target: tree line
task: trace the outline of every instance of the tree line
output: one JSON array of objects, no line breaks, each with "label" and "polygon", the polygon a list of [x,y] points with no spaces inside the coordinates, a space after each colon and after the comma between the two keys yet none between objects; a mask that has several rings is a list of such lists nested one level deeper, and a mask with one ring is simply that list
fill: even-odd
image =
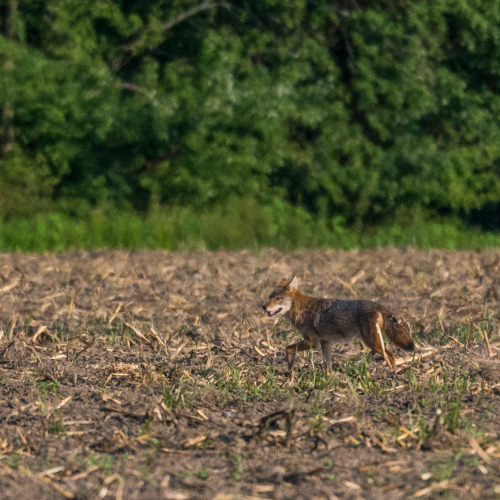
[{"label": "tree line", "polygon": [[498,231],[500,223],[500,3],[489,0],[385,0],[218,0],[0,0],[0,217],[5,221],[55,212],[79,219],[102,207],[141,214],[182,208],[196,214],[251,206],[264,210],[278,224],[282,210],[294,210],[334,227],[366,227],[393,223],[417,212],[431,218],[449,217]]}]

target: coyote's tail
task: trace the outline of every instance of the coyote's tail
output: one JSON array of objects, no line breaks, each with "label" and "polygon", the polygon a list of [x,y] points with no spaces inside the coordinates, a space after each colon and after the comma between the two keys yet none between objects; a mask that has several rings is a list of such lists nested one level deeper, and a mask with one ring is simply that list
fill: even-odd
[{"label": "coyote's tail", "polygon": [[408,328],[404,324],[399,322],[391,313],[385,317],[386,323],[386,329],[385,333],[393,343],[394,342],[397,346],[409,351],[414,351],[415,345],[413,340],[410,335]]}]

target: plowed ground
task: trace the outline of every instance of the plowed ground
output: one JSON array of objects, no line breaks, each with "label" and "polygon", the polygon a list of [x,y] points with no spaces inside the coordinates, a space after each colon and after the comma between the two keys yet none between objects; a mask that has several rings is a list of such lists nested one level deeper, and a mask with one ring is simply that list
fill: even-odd
[{"label": "plowed ground", "polygon": [[[274,251],[230,253],[106,252],[38,255],[0,254],[0,485],[2,498],[114,498],[133,499],[172,498],[308,498],[498,498],[500,494],[500,251],[465,252],[382,249],[370,251],[301,251],[293,254]],[[335,368],[329,376],[323,372],[319,353],[300,356],[292,374],[287,371],[282,350],[299,336],[283,319],[266,318],[260,306],[279,279],[297,274],[302,291],[319,296],[379,300],[410,324],[417,346],[415,357],[395,348],[398,364],[395,372],[357,341],[334,347]]]}]

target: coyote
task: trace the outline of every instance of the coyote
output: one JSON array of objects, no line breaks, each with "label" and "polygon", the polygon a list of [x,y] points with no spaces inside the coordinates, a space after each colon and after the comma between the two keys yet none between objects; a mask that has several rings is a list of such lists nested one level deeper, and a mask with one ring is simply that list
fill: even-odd
[{"label": "coyote", "polygon": [[332,367],[331,351],[333,342],[346,342],[355,337],[360,337],[375,352],[382,354],[388,363],[395,369],[395,355],[385,348],[382,333],[386,334],[396,345],[410,351],[414,351],[414,343],[407,328],[384,306],[376,302],[365,300],[340,300],[316,298],[304,294],[298,291],[298,280],[295,276],[290,280],[284,279],[273,290],[269,296],[269,301],[262,306],[269,317],[279,314],[284,315],[302,334],[303,340],[286,348],[286,356],[289,369],[293,367],[296,352],[322,347],[323,361],[329,371]]}]

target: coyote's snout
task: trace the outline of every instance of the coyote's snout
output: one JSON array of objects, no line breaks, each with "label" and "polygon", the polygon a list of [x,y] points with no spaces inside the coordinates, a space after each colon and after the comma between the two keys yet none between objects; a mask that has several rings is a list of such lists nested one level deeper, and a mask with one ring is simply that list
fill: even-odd
[{"label": "coyote's snout", "polygon": [[386,334],[388,338],[398,346],[410,351],[414,349],[414,343],[405,325],[399,322],[393,314],[384,306],[376,302],[365,300],[340,300],[316,298],[298,292],[298,280],[296,276],[290,280],[284,279],[273,290],[263,308],[269,317],[281,314],[288,318],[293,325],[302,333],[303,340],[286,348],[286,355],[289,368],[293,367],[296,352],[321,347],[324,362],[329,370],[332,366],[331,357],[332,343],[345,342],[355,337],[361,338],[375,352],[383,354],[394,370],[395,366],[395,357],[393,353],[385,348],[382,333]]}]

